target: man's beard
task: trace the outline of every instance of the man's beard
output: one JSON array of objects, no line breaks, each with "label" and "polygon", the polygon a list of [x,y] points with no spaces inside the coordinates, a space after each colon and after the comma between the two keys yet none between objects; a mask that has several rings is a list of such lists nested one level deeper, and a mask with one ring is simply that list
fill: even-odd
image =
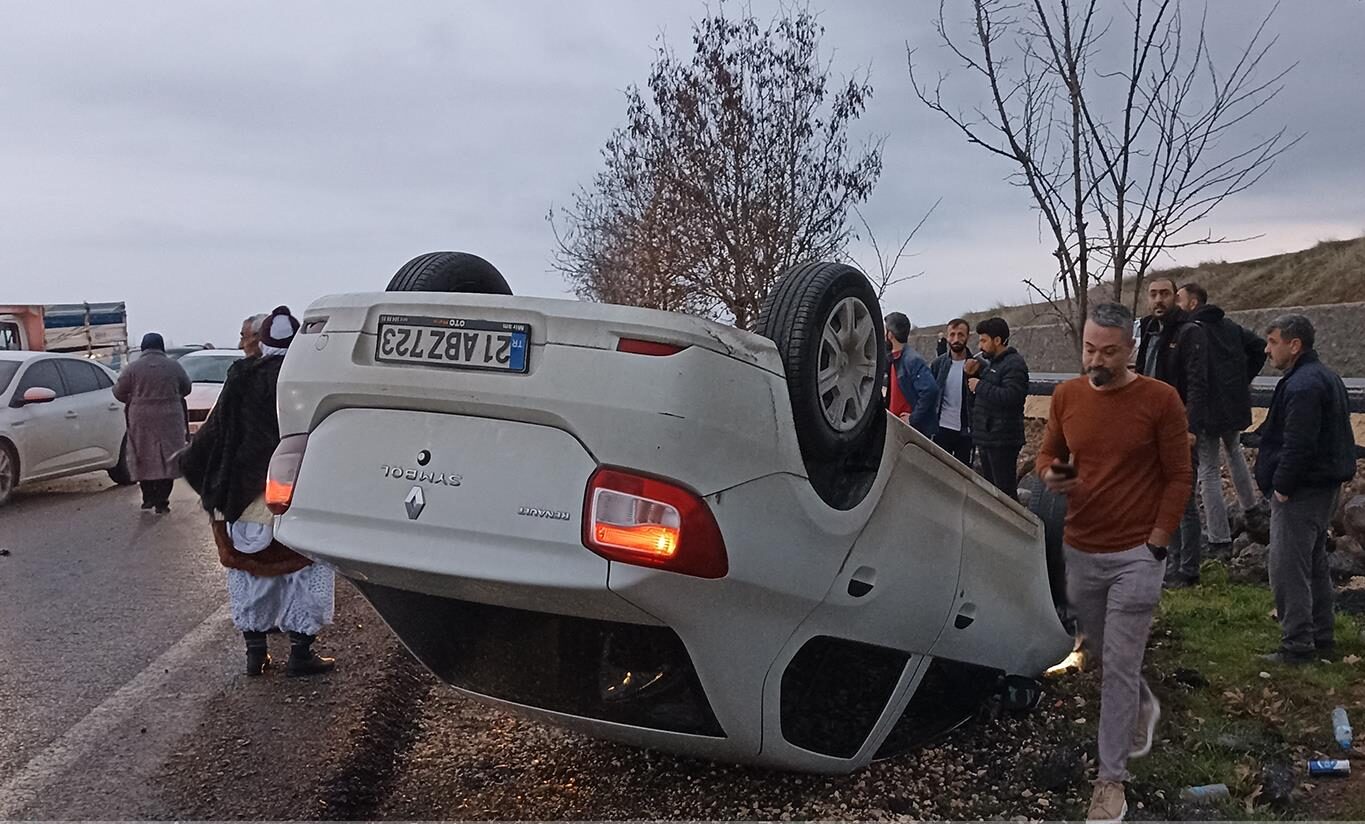
[{"label": "man's beard", "polygon": [[1114,371],[1106,367],[1093,367],[1087,370],[1087,375],[1094,386],[1099,387],[1105,386],[1113,381],[1115,377]]},{"label": "man's beard", "polygon": [[966,350],[966,343],[959,343],[953,342],[949,344],[950,350],[954,353],[960,353]]}]

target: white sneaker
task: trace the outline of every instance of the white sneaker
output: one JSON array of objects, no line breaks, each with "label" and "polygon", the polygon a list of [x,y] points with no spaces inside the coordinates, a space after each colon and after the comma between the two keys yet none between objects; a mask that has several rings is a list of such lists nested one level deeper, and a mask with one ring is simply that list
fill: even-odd
[{"label": "white sneaker", "polygon": [[1130,753],[1130,758],[1140,758],[1150,753],[1155,735],[1155,729],[1161,715],[1161,706],[1154,693],[1146,692],[1146,696],[1150,701],[1140,701],[1134,739],[1133,749]]}]

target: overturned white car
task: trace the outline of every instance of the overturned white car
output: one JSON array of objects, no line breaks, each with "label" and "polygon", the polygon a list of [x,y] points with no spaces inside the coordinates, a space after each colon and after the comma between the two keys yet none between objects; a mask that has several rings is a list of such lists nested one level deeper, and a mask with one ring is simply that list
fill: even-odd
[{"label": "overturned white car", "polygon": [[767,298],[757,334],[674,313],[583,302],[515,297],[492,266],[472,255],[433,252],[405,265],[384,293],[331,296],[310,305],[280,377],[280,446],[272,465],[268,496],[279,513],[279,540],[334,565],[362,591],[410,650],[446,683],[516,712],[622,742],[711,758],[817,772],[848,772],[940,726],[944,701],[977,700],[1008,676],[1035,677],[1073,648],[1053,602],[1040,521],[884,411],[880,402],[886,366],[880,308],[864,275],[845,265],[811,264],[788,271]]}]

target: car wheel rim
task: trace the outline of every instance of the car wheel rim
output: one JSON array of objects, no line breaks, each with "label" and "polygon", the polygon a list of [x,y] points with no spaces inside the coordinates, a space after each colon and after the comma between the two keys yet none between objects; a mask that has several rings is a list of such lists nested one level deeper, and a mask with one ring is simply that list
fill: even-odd
[{"label": "car wheel rim", "polygon": [[876,380],[878,345],[875,322],[865,303],[857,298],[848,297],[836,304],[826,318],[822,330],[818,361],[818,390],[821,409],[828,424],[837,432],[848,432],[856,427],[872,402]]},{"label": "car wheel rim", "polygon": [[4,497],[11,490],[13,483],[13,468],[8,453],[4,449],[0,449],[0,498]]}]

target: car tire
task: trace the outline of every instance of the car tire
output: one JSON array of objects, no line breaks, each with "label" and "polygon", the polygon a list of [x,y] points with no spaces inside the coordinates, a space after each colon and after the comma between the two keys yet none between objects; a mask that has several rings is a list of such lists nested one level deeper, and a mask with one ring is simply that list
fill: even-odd
[{"label": "car tire", "polygon": [[419,291],[426,292],[456,292],[512,295],[512,291],[499,271],[490,263],[479,256],[467,253],[446,251],[429,253],[417,256],[405,264],[391,279],[385,291],[394,292]]},{"label": "car tire", "polygon": [[[840,459],[864,446],[883,420],[882,389],[888,365],[883,322],[875,290],[862,272],[845,264],[816,262],[794,266],[781,275],[762,304],[755,331],[774,342],[783,361],[798,441],[807,464]],[[827,389],[821,392],[822,378]]]},{"label": "car tire", "polygon": [[0,440],[0,506],[4,506],[11,498],[15,489],[18,485],[20,468],[17,452],[9,442]]},{"label": "car tire", "polygon": [[1037,473],[1030,473],[1019,481],[1019,487],[1029,491],[1028,508],[1043,522],[1047,569],[1052,598],[1059,611],[1064,613],[1067,603],[1065,577],[1065,559],[1063,547],[1063,536],[1067,507],[1067,498],[1048,489]]},{"label": "car tire", "polygon": [[127,465],[127,437],[125,436],[121,444],[118,462],[112,467],[107,470],[108,476],[113,483],[120,486],[128,486],[134,483]]}]

